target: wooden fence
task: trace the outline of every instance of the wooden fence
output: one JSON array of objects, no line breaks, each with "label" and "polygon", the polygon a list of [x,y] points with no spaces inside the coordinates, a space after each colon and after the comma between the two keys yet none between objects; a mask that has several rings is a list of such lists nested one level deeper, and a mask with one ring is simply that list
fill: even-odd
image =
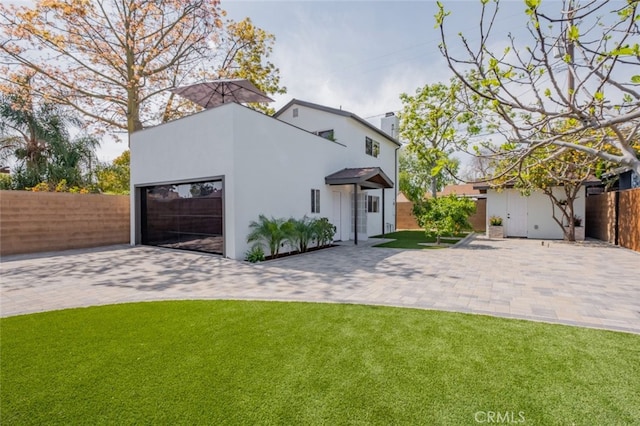
[{"label": "wooden fence", "polygon": [[[413,203],[409,202],[398,202],[396,212],[396,228],[400,230],[407,229],[407,230],[420,229],[420,228],[412,212]],[[486,229],[486,199],[478,199],[476,202],[476,212],[468,218],[474,230],[480,232],[484,232]]]},{"label": "wooden fence", "polygon": [[586,202],[586,232],[587,236],[605,241],[640,252],[640,188],[615,192],[610,192],[587,197]]},{"label": "wooden fence", "polygon": [[129,196],[123,195],[80,194],[20,191],[0,191],[0,255],[20,254],[102,246],[129,242],[130,216]]}]

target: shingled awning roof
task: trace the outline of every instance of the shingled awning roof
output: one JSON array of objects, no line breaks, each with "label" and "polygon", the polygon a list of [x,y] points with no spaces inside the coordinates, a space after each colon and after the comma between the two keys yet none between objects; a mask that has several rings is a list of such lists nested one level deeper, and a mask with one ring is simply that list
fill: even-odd
[{"label": "shingled awning roof", "polygon": [[365,189],[393,188],[393,183],[389,177],[384,173],[380,167],[368,167],[366,168],[346,168],[325,177],[325,183],[329,185],[339,185],[356,184]]}]

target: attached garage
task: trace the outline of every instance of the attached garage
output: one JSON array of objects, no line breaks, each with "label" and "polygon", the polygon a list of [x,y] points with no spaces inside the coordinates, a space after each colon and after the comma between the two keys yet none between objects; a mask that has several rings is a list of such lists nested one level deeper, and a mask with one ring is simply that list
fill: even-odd
[{"label": "attached garage", "polygon": [[211,180],[207,181],[155,185],[140,188],[140,204],[141,244],[219,254],[223,254],[224,249],[223,180]]}]

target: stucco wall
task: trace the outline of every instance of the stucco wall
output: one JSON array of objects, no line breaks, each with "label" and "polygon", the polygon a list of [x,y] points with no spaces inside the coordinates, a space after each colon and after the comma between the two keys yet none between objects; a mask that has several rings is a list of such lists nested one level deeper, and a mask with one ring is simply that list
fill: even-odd
[{"label": "stucco wall", "polygon": [[[325,139],[288,124],[235,104],[227,104],[180,120],[133,134],[131,141],[132,203],[137,206],[139,195],[136,187],[162,183],[218,177],[224,178],[224,222],[225,256],[242,259],[249,247],[246,241],[250,222],[257,219],[259,214],[276,217],[326,217],[335,222],[334,191],[341,194],[340,218],[342,239],[348,239],[351,231],[350,211],[352,186],[330,186],[325,184],[324,177],[347,167],[380,166],[393,181],[395,169],[395,151],[389,147],[376,159],[364,153],[365,130],[372,131],[356,123],[349,131],[342,131],[345,140],[362,141],[348,146]],[[394,189],[385,192],[385,221],[395,225],[394,200]],[[381,213],[367,215],[370,235],[379,234],[382,228]],[[311,213],[310,189],[320,189],[320,214]],[[132,228],[131,238],[132,244],[139,243],[139,232]],[[336,123],[342,125],[345,117],[335,116]],[[131,223],[135,224],[136,210],[131,213]],[[380,195],[380,190],[370,191],[371,195]]]},{"label": "stucco wall", "polygon": [[[538,239],[563,239],[564,235],[563,231],[553,218],[553,214],[552,205],[549,197],[540,191],[535,191],[526,197],[526,206],[527,214],[525,219],[526,223],[526,237]],[[489,189],[487,192],[487,209],[486,218],[488,227],[488,221],[491,216],[498,216],[503,218],[503,223],[505,226],[505,234],[508,235],[509,225],[509,217],[512,213],[509,210],[509,201],[510,197],[516,198],[525,197],[516,189],[507,189],[500,191]],[[574,203],[574,214],[580,217],[584,220],[585,216],[585,189],[582,187],[579,194]],[[564,199],[562,188],[558,187],[553,189],[554,195],[560,199]],[[556,217],[561,217],[560,213],[556,210]]]},{"label": "stucco wall", "polygon": [[0,255],[5,255],[74,249],[127,243],[129,239],[129,196],[15,191],[0,191]]}]

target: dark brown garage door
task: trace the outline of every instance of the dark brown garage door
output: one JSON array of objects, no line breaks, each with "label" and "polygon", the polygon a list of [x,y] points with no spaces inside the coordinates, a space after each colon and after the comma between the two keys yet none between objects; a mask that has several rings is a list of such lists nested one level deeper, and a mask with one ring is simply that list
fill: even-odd
[{"label": "dark brown garage door", "polygon": [[188,250],[200,251],[219,254],[223,254],[224,241],[223,232],[223,188],[222,181],[207,181],[200,182],[160,185],[141,188],[141,222],[142,244]]}]

